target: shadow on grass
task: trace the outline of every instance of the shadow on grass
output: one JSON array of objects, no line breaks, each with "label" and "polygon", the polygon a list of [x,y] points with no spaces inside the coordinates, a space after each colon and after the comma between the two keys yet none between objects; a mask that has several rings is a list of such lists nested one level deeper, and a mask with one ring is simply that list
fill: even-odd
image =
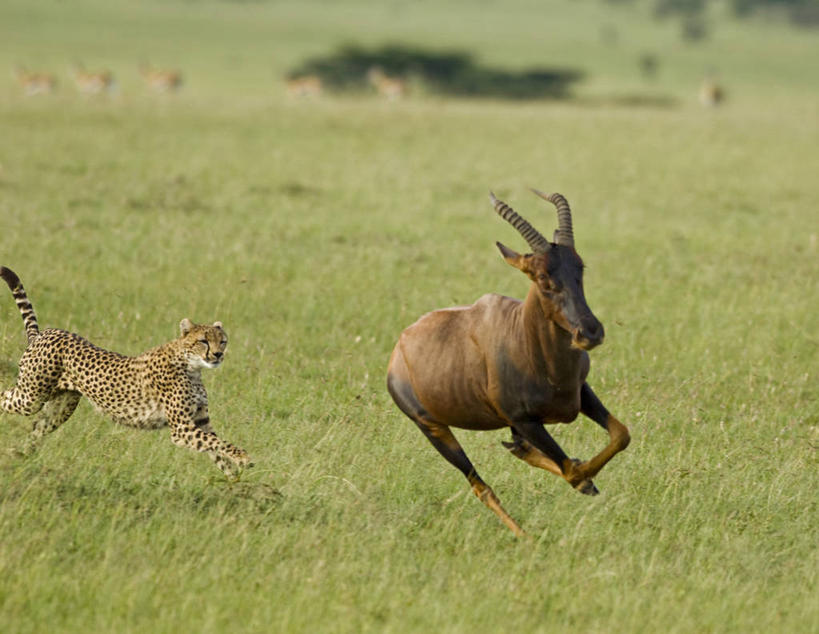
[{"label": "shadow on grass", "polygon": [[460,51],[436,52],[398,44],[391,44],[370,50],[354,45],[346,45],[331,54],[306,60],[287,74],[289,78],[317,76],[328,90],[343,92],[362,91],[368,89],[368,73],[377,67],[388,77],[407,79],[420,83],[429,93],[452,97],[486,97],[506,99],[523,99],[544,98],[563,99],[569,97],[571,85],[583,78],[583,73],[577,69],[557,68],[534,68],[517,72],[490,68],[477,64],[469,53]]},{"label": "shadow on grass", "polygon": [[4,359],[0,359],[0,376],[4,379],[8,378],[13,381],[17,374],[18,369],[18,365],[16,362]]},{"label": "shadow on grass", "polygon": [[654,109],[667,109],[679,107],[680,103],[678,99],[674,97],[665,95],[633,94],[628,95],[617,95],[611,96],[589,97],[576,100],[577,104],[582,106],[597,107],[603,108],[608,107],[639,108]]},{"label": "shadow on grass", "polygon": [[39,459],[37,453],[23,457],[0,451],[0,474],[6,485],[0,492],[0,503],[8,504],[22,499],[30,493],[33,481],[40,494],[49,500],[52,509],[74,509],[97,512],[99,508],[119,505],[136,518],[149,519],[157,514],[174,515],[242,515],[246,518],[263,518],[277,510],[285,500],[284,495],[270,483],[257,480],[231,482],[217,475],[206,485],[170,486],[160,480],[148,485],[143,481],[132,480],[126,475],[113,475],[109,477],[85,476],[78,478],[76,474],[52,468]]}]

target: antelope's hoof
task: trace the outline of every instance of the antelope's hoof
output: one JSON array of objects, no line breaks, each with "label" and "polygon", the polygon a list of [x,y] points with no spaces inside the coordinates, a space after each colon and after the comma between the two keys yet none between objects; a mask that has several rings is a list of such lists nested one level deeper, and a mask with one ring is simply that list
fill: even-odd
[{"label": "antelope's hoof", "polygon": [[592,481],[589,479],[585,479],[578,484],[574,488],[581,493],[585,495],[598,495],[599,491]]},{"label": "antelope's hoof", "polygon": [[[570,482],[576,490],[585,495],[596,495],[600,493],[590,478],[583,478],[579,480],[572,479]],[[573,466],[578,467],[583,464],[578,458],[572,459]],[[576,477],[581,475],[581,473],[576,473]]]}]

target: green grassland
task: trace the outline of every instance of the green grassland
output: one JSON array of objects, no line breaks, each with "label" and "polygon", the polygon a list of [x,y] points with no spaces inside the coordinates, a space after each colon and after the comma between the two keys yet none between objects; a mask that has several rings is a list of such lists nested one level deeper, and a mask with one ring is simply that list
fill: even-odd
[{"label": "green grassland", "polygon": [[[654,22],[641,5],[571,2],[105,3],[3,1],[0,10],[0,145],[0,261],[20,274],[43,326],[68,328],[109,349],[133,355],[176,336],[179,320],[223,321],[231,339],[225,365],[204,375],[218,434],[249,451],[256,466],[229,484],[204,456],[172,446],[166,431],[140,432],[114,425],[86,403],[28,459],[5,455],[30,429],[24,418],[0,414],[0,626],[2,632],[816,632],[819,628],[817,511],[819,243],[819,37],[772,22],[735,23],[717,12],[711,39],[696,45],[680,41],[674,23]],[[607,330],[606,344],[594,351],[589,381],[612,412],[632,430],[632,444],[595,478],[602,494],[592,499],[513,458],[500,444],[509,434],[462,432],[458,436],[480,473],[531,537],[518,540],[469,492],[469,486],[390,402],[383,378],[397,334],[426,310],[473,301],[488,291],[523,297],[528,282],[499,257],[494,240],[522,250],[522,239],[493,213],[486,194],[491,188],[548,235],[555,226],[555,213],[525,189],[530,186],[560,191],[572,202],[577,247],[586,262],[586,299]],[[370,94],[328,95],[301,101],[286,97],[281,78],[301,61],[351,42],[370,47],[398,41],[435,51],[464,50],[492,68],[571,67],[585,73],[568,100],[443,99],[419,89],[404,101],[387,103]],[[11,386],[26,340],[11,295],[0,288],[0,380]],[[119,92],[95,99],[76,94],[67,71],[74,60],[116,72]],[[551,429],[568,453],[587,459],[605,445],[606,435],[589,420]],[[187,83],[178,95],[149,95],[139,83],[138,62],[181,67]],[[15,63],[58,73],[61,85],[55,95],[24,98],[9,72]],[[729,96],[724,106],[706,112],[695,100],[699,79],[708,67],[717,68]],[[658,55],[656,79],[642,78],[636,60],[646,52]],[[600,39],[603,26],[619,33],[615,43]]]}]

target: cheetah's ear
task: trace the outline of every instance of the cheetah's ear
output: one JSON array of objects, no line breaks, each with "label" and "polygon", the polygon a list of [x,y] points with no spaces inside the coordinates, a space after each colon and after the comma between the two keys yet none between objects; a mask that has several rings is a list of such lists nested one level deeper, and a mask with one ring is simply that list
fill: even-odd
[{"label": "cheetah's ear", "polygon": [[193,324],[188,318],[184,318],[179,324],[182,337],[185,336],[193,328]]},{"label": "cheetah's ear", "polygon": [[223,329],[223,325],[221,321],[217,321],[213,323],[213,327],[220,328],[218,329]]}]

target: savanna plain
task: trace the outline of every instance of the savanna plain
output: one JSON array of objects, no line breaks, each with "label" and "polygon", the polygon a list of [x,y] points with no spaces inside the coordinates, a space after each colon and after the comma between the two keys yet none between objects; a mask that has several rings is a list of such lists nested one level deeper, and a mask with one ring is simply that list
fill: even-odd
[{"label": "savanna plain", "polygon": [[[108,349],[133,355],[177,336],[179,320],[222,321],[231,339],[223,367],[204,373],[215,431],[250,453],[256,465],[231,483],[203,456],[171,445],[167,431],[142,432],[115,425],[83,401],[74,416],[27,459],[8,453],[31,428],[25,418],[0,413],[0,629],[4,632],[816,632],[819,628],[817,511],[819,246],[819,36],[772,20],[737,21],[717,11],[708,40],[683,42],[672,22],[656,22],[644,4],[550,1],[411,3],[28,2],[4,0],[0,8],[0,157],[0,262],[20,274],[43,327],[67,328]],[[526,245],[487,202],[490,188],[548,236],[555,227],[555,213],[526,188],[562,192],[572,205],[577,249],[584,259],[586,300],[606,328],[606,343],[593,351],[589,382],[609,409],[630,428],[633,442],[596,477],[599,497],[580,496],[562,481],[513,458],[500,444],[509,432],[455,432],[478,471],[529,535],[517,540],[471,493],[465,480],[394,406],[385,389],[385,367],[399,332],[427,310],[472,302],[488,291],[523,298],[529,282],[499,257],[496,239],[522,252]],[[386,100],[366,91],[289,97],[283,79],[293,67],[351,42],[365,48],[398,42],[429,51],[466,50],[487,67],[510,71],[549,67],[577,69],[581,76],[561,98],[519,99],[435,94],[416,82],[404,99]],[[10,292],[0,287],[0,378],[4,390],[13,384],[26,338]],[[606,444],[606,433],[582,417],[550,431],[570,455],[588,459]],[[86,97],[74,89],[68,68],[75,62],[113,70],[117,91]],[[144,62],[181,68],[186,81],[176,94],[148,94],[136,69]],[[52,70],[60,81],[54,94],[25,97],[11,74],[15,64]],[[708,67],[717,67],[728,98],[716,109],[697,103],[699,81]],[[640,71],[647,51],[656,57],[653,78]]]}]

